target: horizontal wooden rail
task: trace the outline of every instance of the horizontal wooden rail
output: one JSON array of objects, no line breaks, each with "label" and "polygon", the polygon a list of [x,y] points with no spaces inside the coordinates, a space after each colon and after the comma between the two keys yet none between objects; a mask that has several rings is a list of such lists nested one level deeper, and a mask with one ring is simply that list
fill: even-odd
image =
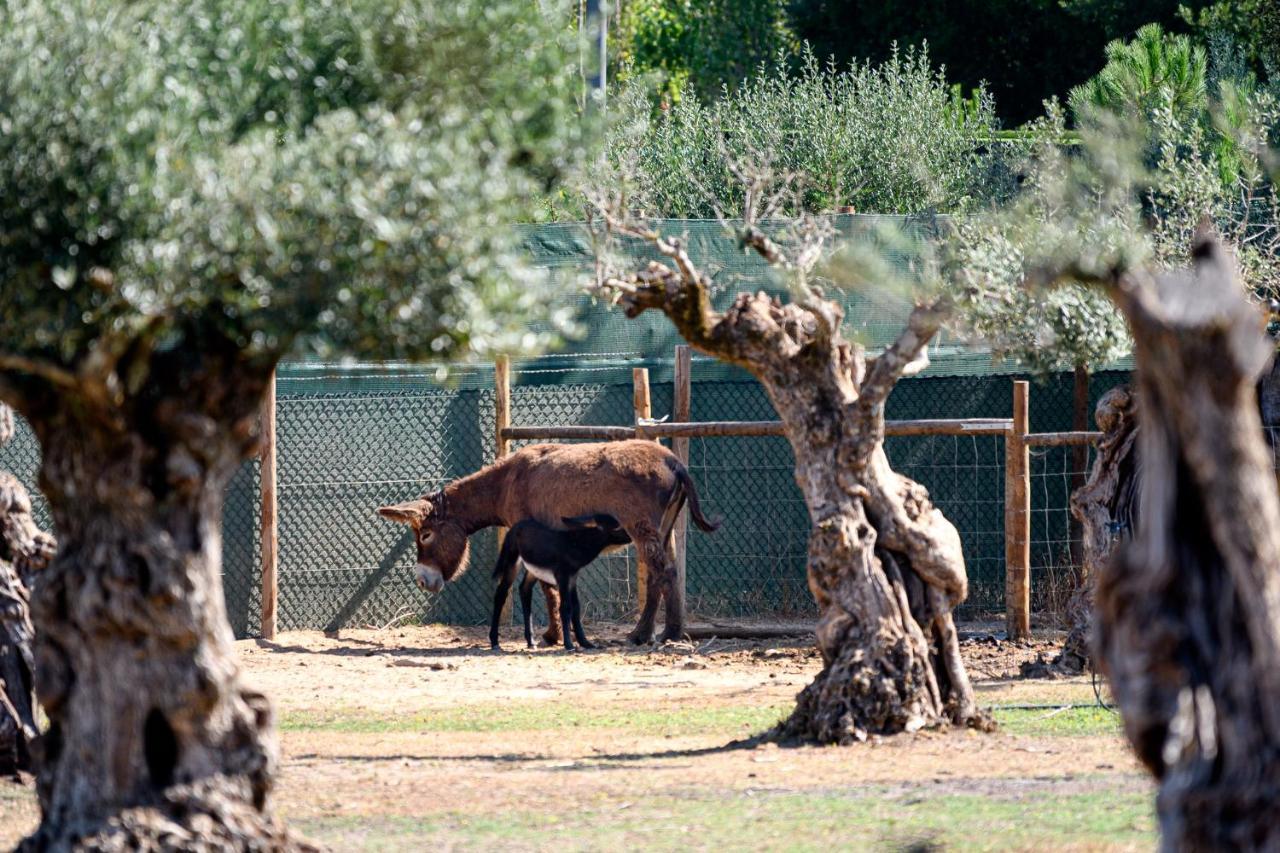
[{"label": "horizontal wooden rail", "polygon": [[[510,440],[541,440],[574,439],[619,440],[639,437],[651,439],[703,437],[756,436],[780,436],[785,434],[781,421],[712,421],[687,423],[643,423],[633,427],[568,425],[509,427],[500,430],[502,438]],[[923,419],[885,422],[886,436],[933,435],[1003,435],[1012,428],[1012,421],[1007,419]]]},{"label": "horizontal wooden rail", "polygon": [[919,420],[887,421],[885,427],[885,435],[890,436],[927,435],[1003,435],[1014,427],[1011,419],[921,419]]},{"label": "horizontal wooden rail", "polygon": [[707,436],[779,436],[784,434],[781,421],[724,421],[722,422],[704,422],[645,424],[637,426],[636,433],[651,438],[683,438]]},{"label": "horizontal wooden rail", "polygon": [[1093,444],[1100,440],[1104,433],[1092,431],[1074,431],[1070,432],[1046,433],[1035,433],[1027,434],[1024,438],[1024,443],[1029,446],[1081,446]]},{"label": "horizontal wooden rail", "polygon": [[527,426],[507,427],[501,431],[501,436],[508,440],[547,440],[566,439],[623,440],[637,437],[634,427],[574,425],[558,425],[556,426]]}]

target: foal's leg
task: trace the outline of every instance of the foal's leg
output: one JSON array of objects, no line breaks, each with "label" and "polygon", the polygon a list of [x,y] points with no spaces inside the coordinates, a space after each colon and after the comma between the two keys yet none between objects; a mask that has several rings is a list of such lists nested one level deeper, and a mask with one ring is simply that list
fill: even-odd
[{"label": "foal's leg", "polygon": [[520,597],[521,601],[524,631],[527,647],[531,649],[535,647],[532,636],[532,595],[535,579],[527,571],[520,586]]},{"label": "foal's leg", "polygon": [[501,614],[506,602],[512,583],[511,577],[505,575],[500,578],[494,598],[489,637],[492,649],[497,651],[500,647],[499,638],[499,629]]},{"label": "foal's leg", "polygon": [[581,608],[578,590],[575,582],[573,585],[572,600],[572,629],[575,637],[579,645],[585,649],[592,649],[596,647],[594,644],[587,640],[581,621]]},{"label": "foal's leg", "polygon": [[573,575],[557,572],[557,585],[561,591],[560,599],[559,620],[561,624],[563,639],[563,644],[566,651],[575,651],[574,642],[570,632],[570,628],[573,618],[573,604],[575,597],[575,579]]}]

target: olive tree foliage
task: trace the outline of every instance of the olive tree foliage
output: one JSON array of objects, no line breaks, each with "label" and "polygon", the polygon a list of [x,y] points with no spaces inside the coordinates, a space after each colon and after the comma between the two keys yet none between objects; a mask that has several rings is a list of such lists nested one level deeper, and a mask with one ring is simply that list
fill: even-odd
[{"label": "olive tree foliage", "polygon": [[532,346],[528,319],[547,319],[546,284],[523,268],[509,223],[535,212],[534,202],[569,164],[578,149],[573,72],[560,31],[530,3],[435,3],[424,0],[323,0],[306,4],[80,0],[52,5],[4,0],[0,13],[0,245],[0,383],[17,401],[37,381],[58,386],[81,382],[91,371],[112,388],[137,389],[146,375],[109,377],[113,364],[135,347],[178,347],[210,334],[230,340],[250,358],[274,360],[301,335],[317,350],[385,357],[447,357]]},{"label": "olive tree foliage", "polygon": [[[1248,299],[1256,283],[1240,282],[1241,255],[1251,250],[1238,219],[1203,218],[1176,265],[1161,245],[1162,215],[1158,209],[1165,192],[1145,164],[1148,138],[1144,127],[1119,135],[1096,126],[1084,133],[1085,150],[1045,186],[1056,205],[1051,216],[1029,203],[995,216],[1018,251],[1029,286],[1081,281],[1105,289],[1124,313],[1134,339],[1137,501],[1127,522],[1131,533],[1099,567],[1092,646],[1123,717],[1125,732],[1137,756],[1159,784],[1156,807],[1164,850],[1272,850],[1280,843],[1275,792],[1280,782],[1280,666],[1280,510],[1270,448],[1263,434],[1256,388],[1276,348],[1263,331],[1265,312]],[[1101,464],[1128,464],[1116,471],[1122,489],[1133,488],[1132,454],[1107,455]],[[1264,150],[1241,140],[1259,166],[1268,164]],[[1234,247],[1221,241],[1223,228],[1234,229]]]},{"label": "olive tree foliage", "polygon": [[[806,52],[795,75],[762,68],[759,74],[712,103],[689,95],[654,117],[647,94],[636,85],[613,103],[614,120],[608,143],[610,167],[632,175],[631,209],[659,217],[712,218],[725,211],[742,211],[746,184],[731,164],[768,162],[781,183],[788,183],[782,214],[818,213],[850,208],[862,213],[910,214],[967,210],[987,197],[991,154],[982,144],[995,132],[994,105],[983,89],[969,103],[958,100],[924,50],[895,51],[883,65],[857,64],[845,69],[823,64]],[[606,181],[598,176],[587,183],[598,187]]]},{"label": "olive tree foliage", "polygon": [[[956,222],[953,250],[957,258],[955,286],[960,321],[973,336],[989,342],[995,352],[1041,371],[1105,364],[1131,351],[1126,324],[1104,292],[1070,283],[1047,291],[1025,288],[1029,246],[1064,243],[1080,246],[1087,256],[1107,257],[1116,252],[1141,252],[1154,269],[1175,269],[1185,266],[1196,229],[1208,221],[1237,258],[1244,284],[1254,298],[1270,298],[1280,293],[1280,197],[1259,156],[1280,115],[1274,97],[1257,90],[1232,102],[1240,132],[1228,154],[1235,159],[1234,180],[1223,181],[1222,147],[1215,145],[1199,116],[1183,116],[1170,95],[1145,120],[1099,112],[1084,128],[1085,140],[1124,140],[1110,154],[1072,152],[1057,143],[1066,133],[1062,110],[1051,102],[1046,117],[1033,126],[1036,142],[1029,148],[1024,188],[1015,204],[1015,225],[1005,216],[976,217]],[[1087,215],[1072,213],[1069,194],[1090,193]]]},{"label": "olive tree foliage", "polygon": [[239,680],[221,587],[221,503],[227,482],[258,442],[260,402],[276,361],[293,348],[370,358],[451,358],[536,346],[563,322],[546,282],[523,265],[513,223],[538,214],[544,197],[579,155],[577,76],[563,27],[527,0],[315,0],[311,2],[188,0],[70,0],[57,5],[0,0],[0,394],[26,416],[42,444],[41,483],[57,528],[60,549],[31,592],[37,694],[49,721],[34,745],[42,822],[24,849],[284,849],[301,846],[274,817],[270,799],[277,756],[269,701]]}]

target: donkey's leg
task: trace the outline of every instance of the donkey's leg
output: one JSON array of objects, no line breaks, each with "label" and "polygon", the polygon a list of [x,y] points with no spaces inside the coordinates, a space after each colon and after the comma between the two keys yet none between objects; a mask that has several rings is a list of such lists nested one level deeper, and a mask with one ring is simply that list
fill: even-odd
[{"label": "donkey's leg", "polygon": [[665,562],[657,527],[643,522],[634,529],[628,528],[627,531],[634,543],[637,562],[645,567],[647,576],[646,601],[636,628],[627,636],[631,643],[640,645],[652,642],[658,604],[663,593]]},{"label": "donkey's leg", "polygon": [[579,645],[585,649],[591,649],[596,647],[593,643],[589,642],[585,635],[581,619],[581,607],[579,593],[576,582],[573,585],[571,615],[572,613],[572,629],[575,637]]},{"label": "donkey's leg", "polygon": [[684,586],[677,575],[674,547],[674,535],[667,538],[663,551],[664,564],[665,618],[664,630],[661,636],[661,641],[678,641],[684,639],[685,599]]},{"label": "donkey's leg", "polygon": [[562,633],[559,619],[555,618],[561,608],[561,593],[556,586],[544,582],[540,582],[544,595],[548,617],[548,627],[543,635],[544,645],[553,646],[560,643]]}]

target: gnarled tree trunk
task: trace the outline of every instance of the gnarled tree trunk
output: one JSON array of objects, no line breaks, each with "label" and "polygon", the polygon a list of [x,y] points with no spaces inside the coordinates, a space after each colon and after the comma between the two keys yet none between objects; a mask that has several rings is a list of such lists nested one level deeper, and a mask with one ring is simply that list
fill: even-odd
[{"label": "gnarled tree trunk", "polygon": [[[900,338],[879,357],[868,358],[861,347],[841,339],[842,312],[837,304],[814,293],[803,303],[783,304],[765,294],[741,294],[723,315],[710,309],[709,285],[678,241],[632,230],[650,240],[672,263],[652,263],[640,273],[608,280],[630,317],[651,309],[665,313],[693,348],[746,369],[759,379],[782,420],[795,456],[795,475],[811,517],[807,580],[820,610],[817,639],[825,663],[822,672],[799,696],[798,706],[779,732],[785,737],[843,743],[948,722],[963,723],[980,719],[960,656],[951,611],[967,594],[967,580],[957,531],[930,502],[925,488],[892,471],[883,450],[885,400],[900,376],[924,363],[918,359],[946,313],[936,303],[917,307]],[[772,263],[785,263],[780,249],[755,228],[748,228],[743,240]]]},{"label": "gnarled tree trunk", "polygon": [[[30,744],[36,735],[34,670],[32,645],[34,632],[30,621],[27,586],[33,573],[45,567],[53,552],[53,539],[36,526],[32,517],[29,495],[20,482],[10,474],[0,471],[0,776],[31,770]],[[14,427],[11,410],[0,403],[0,447],[11,439]]]},{"label": "gnarled tree trunk", "polygon": [[1097,575],[1110,558],[1117,543],[1133,536],[1137,506],[1139,472],[1136,451],[1137,425],[1134,396],[1129,386],[1123,385],[1106,392],[1095,408],[1095,420],[1104,434],[1087,483],[1073,493],[1070,500],[1071,512],[1082,528],[1082,558],[1077,586],[1068,605],[1069,632],[1063,648],[1054,662],[1055,669],[1078,675],[1087,669],[1092,658],[1089,647],[1093,621],[1095,584]]},{"label": "gnarled tree trunk", "polygon": [[[49,729],[36,741],[37,785],[43,820],[22,849],[279,849],[297,844],[273,817],[268,804],[277,754],[267,699],[241,685],[221,588],[222,501],[226,483],[255,442],[259,378],[219,365],[206,373],[176,373],[187,394],[134,400],[105,412],[92,398],[48,399],[30,418],[43,444],[42,488],[49,501],[60,538],[58,554],[32,590],[32,613],[36,628],[37,693],[49,717]],[[170,387],[161,375],[151,393]]]},{"label": "gnarled tree trunk", "polygon": [[1170,275],[1151,281],[1132,275],[1110,282],[1112,293],[1130,321],[1137,357],[1138,452],[1142,467],[1136,534],[1098,574],[1096,652],[1122,712],[1127,736],[1160,785],[1157,806],[1165,850],[1280,850],[1280,506],[1270,456],[1260,428],[1255,383],[1272,352],[1257,311],[1247,303],[1233,264],[1217,244],[1203,237],[1195,248],[1195,274]]}]

